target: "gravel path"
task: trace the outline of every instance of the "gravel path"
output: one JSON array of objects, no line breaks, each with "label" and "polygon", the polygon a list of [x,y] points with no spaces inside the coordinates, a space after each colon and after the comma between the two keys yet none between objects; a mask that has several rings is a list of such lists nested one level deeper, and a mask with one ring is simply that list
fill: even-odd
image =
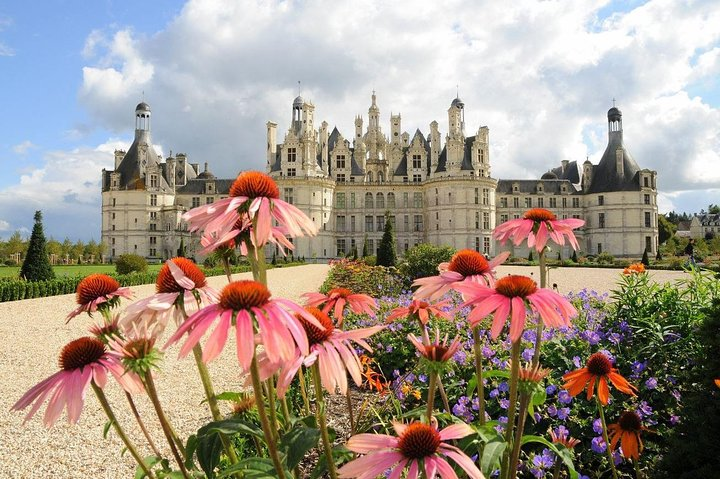
[{"label": "gravel path", "polygon": [[[133,478],[134,463],[128,454],[120,458],[121,442],[113,431],[105,441],[101,436],[106,419],[93,393],[89,391],[83,412],[77,426],[67,425],[65,413],[52,429],[46,430],[42,424],[43,407],[31,421],[22,426],[23,414],[9,411],[14,402],[29,388],[57,371],[57,358],[62,347],[70,341],[86,334],[90,321],[85,314],[67,324],[63,324],[65,315],[74,308],[74,294],[54,297],[4,303],[0,303],[0,392],[0,479],[49,478]],[[201,402],[205,397],[191,357],[179,362],[174,348],[166,357],[156,381],[167,412],[181,437],[186,437],[210,419],[208,409]],[[318,290],[327,273],[328,265],[307,265],[299,267],[271,270],[268,274],[270,289],[274,296],[298,300],[302,292]],[[551,271],[550,284],[557,283],[560,293],[578,291],[584,287],[601,292],[609,291],[617,281],[619,270],[612,269],[567,268]],[[209,366],[217,392],[239,389],[237,363],[234,355],[226,352]],[[106,393],[123,427],[139,441],[140,433],[125,406],[124,396],[110,378]],[[142,416],[146,419],[158,445],[162,443],[159,425],[152,422],[151,406],[146,398],[138,397],[137,402]],[[510,274],[538,275],[537,267],[501,266],[498,270],[498,277]],[[674,281],[688,275],[682,272],[650,271],[650,275],[658,282]],[[153,284],[133,288],[138,299],[154,292]],[[209,279],[210,284],[219,289],[227,282],[223,276]],[[252,277],[248,274],[235,275],[235,279]],[[235,349],[231,341],[225,348]]]}]

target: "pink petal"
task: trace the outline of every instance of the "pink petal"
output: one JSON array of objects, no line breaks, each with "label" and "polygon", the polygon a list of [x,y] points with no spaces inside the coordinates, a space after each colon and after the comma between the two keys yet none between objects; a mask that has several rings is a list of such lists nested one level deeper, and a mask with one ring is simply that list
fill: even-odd
[{"label": "pink petal", "polygon": [[514,297],[512,300],[512,316],[510,324],[510,338],[512,342],[516,342],[522,334],[525,324],[527,313],[525,302],[521,297]]},{"label": "pink petal", "polygon": [[464,423],[460,423],[451,425],[439,431],[440,437],[443,441],[447,440],[456,439],[462,438],[474,433],[473,428],[468,425]]},{"label": "pink petal", "polygon": [[354,460],[346,464],[337,471],[339,478],[374,478],[404,459],[401,453],[394,451],[377,451]]},{"label": "pink petal", "polygon": [[187,290],[191,290],[195,288],[195,283],[189,278],[185,275],[181,268],[178,267],[172,259],[166,261],[173,278],[177,283],[178,285]]}]

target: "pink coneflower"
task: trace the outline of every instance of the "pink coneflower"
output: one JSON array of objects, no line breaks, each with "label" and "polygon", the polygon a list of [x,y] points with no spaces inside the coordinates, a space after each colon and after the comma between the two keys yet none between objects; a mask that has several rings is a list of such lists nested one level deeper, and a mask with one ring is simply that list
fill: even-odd
[{"label": "pink coneflower", "polygon": [[557,430],[557,433],[551,429],[550,432],[551,439],[554,444],[560,444],[568,449],[572,449],[580,443],[580,440],[569,436],[569,432],[563,428]]},{"label": "pink coneflower", "polygon": [[431,479],[437,477],[458,479],[447,459],[451,459],[463,469],[470,479],[484,479],[483,475],[470,458],[456,447],[443,441],[463,438],[475,432],[467,424],[454,424],[439,431],[431,425],[415,422],[408,425],[392,422],[398,437],[381,434],[361,434],[351,437],[347,444],[347,448],[356,453],[366,455],[348,463],[338,470],[339,478],[373,479],[391,468],[389,478],[399,479],[407,467],[407,479],[417,479],[420,473],[420,467],[424,467],[424,477]]},{"label": "pink coneflower", "polygon": [[539,253],[543,250],[549,237],[561,247],[565,242],[565,235],[574,249],[578,250],[579,246],[572,230],[580,227],[586,224],[584,220],[572,218],[558,220],[551,211],[540,208],[535,208],[526,212],[523,218],[509,220],[495,228],[492,235],[503,245],[508,239],[512,239],[514,245],[518,246],[527,238],[529,248],[535,248]]},{"label": "pink coneflower", "polygon": [[[217,237],[216,232],[204,234],[201,238],[201,244],[204,248],[199,252],[203,255],[224,247],[232,249],[239,245],[240,253],[244,256],[248,255],[247,243],[241,239],[245,236],[249,240],[251,228],[251,222],[248,218],[242,217],[236,221],[232,230],[228,231],[223,237]],[[294,250],[294,245],[287,238],[288,233],[286,228],[278,226],[272,226],[268,242],[274,244],[279,247],[280,252],[285,256],[285,249]]]},{"label": "pink coneflower", "polygon": [[[130,330],[135,326],[156,336],[161,335],[171,317],[177,326],[184,320],[187,309],[196,309],[198,301],[205,305],[217,302],[218,293],[208,285],[204,274],[195,263],[188,259],[181,257],[169,259],[161,268],[156,279],[156,294],[131,304],[125,311],[125,315],[120,322],[120,326],[125,330]],[[182,300],[182,309],[179,303]]]},{"label": "pink coneflower", "polygon": [[[279,375],[277,388],[280,395],[284,394],[301,365],[308,367],[312,365],[317,361],[323,387],[331,394],[335,394],[338,388],[342,394],[347,394],[347,372],[359,387],[362,383],[362,367],[357,354],[351,343],[354,342],[371,353],[372,349],[365,339],[383,329],[384,325],[345,331],[335,328],[332,321],[327,314],[314,307],[306,307],[307,312],[311,314],[326,329],[320,329],[308,321],[302,316],[296,316],[304,327],[309,343],[309,355],[298,355],[294,360],[283,365]],[[268,376],[278,368],[266,363],[262,376]]]},{"label": "pink coneflower", "polygon": [[420,286],[415,292],[414,297],[432,301],[441,297],[450,290],[457,283],[468,281],[485,285],[494,283],[494,269],[506,260],[510,253],[505,251],[489,261],[479,252],[469,249],[463,249],[454,254],[449,262],[442,263],[438,266],[439,276],[420,278],[414,281],[413,286]]},{"label": "pink coneflower", "polygon": [[79,315],[83,312],[91,313],[103,308],[110,309],[117,305],[121,297],[129,298],[133,297],[129,287],[121,287],[118,281],[105,274],[91,274],[81,280],[77,286],[76,297],[78,308],[69,313],[66,319],[68,321],[74,317]]},{"label": "pink coneflower", "polygon": [[[219,303],[208,306],[195,313],[183,323],[165,345],[163,349],[180,340],[184,334],[189,332],[188,337],[181,349],[179,356],[184,357],[200,340],[216,320],[220,319],[203,348],[203,362],[210,362],[220,354],[227,340],[228,330],[235,325],[237,355],[238,361],[243,370],[248,371],[254,356],[256,342],[262,344],[272,364],[280,364],[285,361],[296,360],[295,349],[299,348],[302,354],[308,355],[309,350],[308,339],[301,322],[292,313],[296,313],[319,328],[323,328],[316,318],[294,302],[284,299],[270,299],[272,293],[261,283],[249,279],[231,283],[225,286],[220,295]],[[255,338],[256,328],[259,336],[259,342]]]},{"label": "pink coneflower", "polygon": [[48,397],[50,398],[43,422],[48,429],[57,421],[63,409],[67,409],[68,421],[72,424],[76,423],[83,408],[86,390],[92,380],[99,388],[104,388],[107,381],[107,371],[111,373],[125,390],[130,393],[137,393],[144,390],[139,377],[132,373],[126,372],[119,359],[113,354],[107,352],[104,344],[96,338],[83,337],[70,342],[62,349],[59,360],[61,370],[30,389],[13,405],[12,410],[19,411],[32,404],[32,408],[26,416],[24,422],[32,418]]},{"label": "pink coneflower", "polygon": [[328,315],[332,309],[333,315],[339,327],[342,326],[344,309],[347,305],[355,314],[367,314],[371,317],[375,317],[375,312],[377,309],[377,305],[374,299],[370,296],[366,294],[356,294],[346,288],[334,288],[325,295],[321,293],[306,293],[302,295],[306,300],[306,306],[318,307],[322,305],[322,311]]},{"label": "pink coneflower", "polygon": [[436,328],[435,341],[428,344],[424,344],[421,339],[411,334],[407,336],[423,358],[436,363],[446,363],[462,346],[459,336],[456,336],[449,345],[447,334],[441,342],[439,330]]},{"label": "pink coneflower", "polygon": [[494,311],[493,322],[491,328],[491,335],[493,339],[497,338],[504,326],[506,320],[510,315],[510,338],[513,343],[520,338],[525,325],[528,306],[540,316],[546,326],[551,327],[569,326],[571,317],[575,316],[577,312],[570,302],[560,295],[548,289],[538,288],[536,283],[528,277],[516,275],[510,275],[499,279],[495,284],[495,288],[491,288],[474,283],[463,283],[456,285],[455,289],[462,293],[465,301],[460,307],[475,306],[467,318],[473,327]]},{"label": "pink coneflower", "polygon": [[190,223],[190,231],[202,230],[210,238],[224,239],[234,229],[239,219],[248,219],[247,225],[253,224],[251,242],[258,248],[267,243],[272,235],[272,220],[276,220],[280,226],[286,228],[288,235],[292,237],[307,235],[314,236],[317,232],[317,225],[296,207],[280,199],[279,189],[270,176],[256,171],[247,171],[241,173],[230,188],[229,197],[191,210],[183,215],[183,219]]},{"label": "pink coneflower", "polygon": [[450,299],[431,304],[427,302],[415,299],[406,307],[400,307],[393,309],[387,317],[385,322],[389,323],[397,319],[406,317],[420,321],[423,325],[427,324],[431,316],[439,317],[448,320],[451,318],[450,312],[442,311],[441,308],[449,305]]}]

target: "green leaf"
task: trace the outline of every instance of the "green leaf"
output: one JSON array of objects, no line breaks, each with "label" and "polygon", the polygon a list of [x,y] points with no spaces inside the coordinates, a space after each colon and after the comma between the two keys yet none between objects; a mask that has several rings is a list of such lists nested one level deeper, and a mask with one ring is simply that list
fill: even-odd
[{"label": "green leaf", "polygon": [[185,450],[186,448],[186,452],[185,467],[188,469],[194,469],[195,467],[193,458],[197,448],[198,444],[198,440],[197,436],[193,434],[189,436],[187,440]]},{"label": "green leaf", "polygon": [[[353,458],[353,453],[341,444],[340,446],[336,446],[332,449],[334,462],[335,462],[336,466],[340,463],[345,462]],[[324,476],[327,471],[327,462],[325,454],[321,454],[318,459],[317,465],[310,475],[310,479],[318,479]]]},{"label": "green leaf", "polygon": [[[156,456],[148,456],[143,459],[148,468],[152,470],[153,466],[160,462],[163,458]],[[148,476],[146,474],[140,466],[137,466],[135,474],[134,479],[142,479]]]},{"label": "green leaf", "polygon": [[494,469],[499,469],[500,465],[500,459],[507,445],[507,443],[501,440],[494,440],[485,444],[480,464],[483,474],[487,477],[489,477]]},{"label": "green leaf", "polygon": [[114,422],[115,421],[110,420],[106,422],[103,429],[103,439],[107,439],[108,433]]},{"label": "green leaf", "polygon": [[298,465],[309,450],[317,446],[320,436],[320,430],[318,429],[301,426],[297,426],[281,437],[280,446],[281,450],[286,451],[286,458],[287,468],[292,469]]},{"label": "green leaf", "polygon": [[[221,472],[218,476],[218,479],[228,477],[238,472],[242,472],[242,477],[248,479],[261,479],[276,478],[278,477],[272,460],[268,458],[249,458],[243,460]],[[285,472],[287,477],[292,477],[292,474],[286,470]]]},{"label": "green leaf", "polygon": [[539,443],[549,448],[550,449],[561,458],[568,469],[570,479],[578,479],[579,475],[577,471],[575,470],[571,451],[565,447],[559,448],[553,443],[541,436],[531,435],[523,435],[521,443],[523,445],[529,443]]},{"label": "green leaf", "polygon": [[242,397],[244,396],[240,393],[236,392],[224,392],[214,396],[218,400],[235,401],[239,401],[244,398]]}]

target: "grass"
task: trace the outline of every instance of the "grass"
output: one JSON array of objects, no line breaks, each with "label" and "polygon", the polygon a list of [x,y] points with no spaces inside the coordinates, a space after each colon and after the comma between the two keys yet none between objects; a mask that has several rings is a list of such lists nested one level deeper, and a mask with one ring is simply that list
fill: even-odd
[{"label": "grass", "polygon": [[[56,265],[53,268],[57,277],[65,277],[86,276],[93,273],[115,273],[115,265],[111,264],[97,264],[93,265]],[[8,277],[17,278],[20,270],[20,266],[0,266],[0,277]],[[148,266],[148,272],[158,272],[162,264],[152,264]]]}]

